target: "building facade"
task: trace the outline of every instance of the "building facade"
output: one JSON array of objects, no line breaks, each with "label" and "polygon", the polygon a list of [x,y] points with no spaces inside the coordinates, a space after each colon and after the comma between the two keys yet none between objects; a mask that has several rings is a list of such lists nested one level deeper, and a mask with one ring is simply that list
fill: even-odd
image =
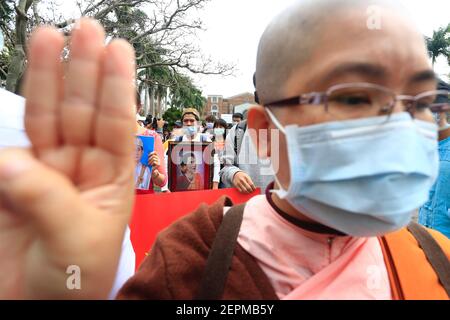
[{"label": "building facade", "polygon": [[204,109],[204,117],[211,114],[219,118],[223,114],[231,114],[235,112],[234,109],[237,106],[245,104],[256,104],[254,99],[254,95],[251,93],[241,93],[243,94],[236,95],[231,97],[225,98],[221,95],[208,95],[207,100],[206,106]]}]

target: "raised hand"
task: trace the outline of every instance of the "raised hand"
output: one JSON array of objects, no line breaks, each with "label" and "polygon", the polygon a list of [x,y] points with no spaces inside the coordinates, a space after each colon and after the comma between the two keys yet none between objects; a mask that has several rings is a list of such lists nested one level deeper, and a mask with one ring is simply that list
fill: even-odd
[{"label": "raised hand", "polygon": [[[113,282],[118,262],[125,228],[131,212],[134,191],[133,164],[135,123],[134,52],[130,45],[122,40],[114,40],[108,46],[104,45],[104,30],[94,21],[82,18],[75,29],[70,46],[70,59],[66,65],[60,59],[64,43],[63,35],[48,27],[40,28],[34,32],[29,44],[29,60],[25,83],[26,110],[25,123],[27,133],[32,143],[32,150],[13,149],[0,152],[0,298],[106,298]],[[81,290],[69,290],[66,281],[70,275],[66,273],[69,266],[77,266],[81,272]]]}]

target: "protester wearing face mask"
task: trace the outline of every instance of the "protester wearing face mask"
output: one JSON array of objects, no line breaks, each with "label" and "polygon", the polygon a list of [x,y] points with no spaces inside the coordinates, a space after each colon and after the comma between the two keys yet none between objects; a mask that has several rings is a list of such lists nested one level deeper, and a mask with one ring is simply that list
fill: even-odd
[{"label": "protester wearing face mask", "polygon": [[208,134],[211,139],[212,139],[214,135],[213,132],[214,125],[216,121],[216,117],[213,115],[208,115],[205,119],[206,126],[203,131],[204,134]]},{"label": "protester wearing face mask", "polygon": [[[183,110],[181,121],[182,121],[184,134],[183,136],[179,136],[175,138],[175,142],[212,142],[208,134],[204,134],[200,132],[200,127],[199,123],[200,119],[200,116],[198,112],[195,108],[187,108]],[[217,157],[214,157],[213,180],[213,189],[218,189],[220,178],[219,174],[220,170],[220,164]]]},{"label": "protester wearing face mask", "polygon": [[208,137],[201,133],[200,125],[199,120],[200,122],[200,116],[197,110],[193,108],[187,108],[183,110],[183,111],[181,120],[184,134],[180,138],[180,136],[176,138],[176,141],[191,141],[206,142]]},{"label": "protester wearing face mask", "polygon": [[223,165],[223,154],[225,145],[226,133],[227,124],[225,120],[221,119],[219,119],[215,121],[213,128],[213,136],[212,141],[214,142],[214,146],[215,152],[218,156],[221,163],[221,169]]},{"label": "protester wearing face mask", "polygon": [[[230,199],[224,197],[209,207],[204,205],[160,233],[151,251],[134,277],[127,282],[118,296],[124,299],[448,299],[450,292],[449,271],[450,240],[438,232],[408,224],[411,214],[425,202],[438,171],[437,132],[429,107],[435,96],[435,76],[431,69],[422,36],[392,3],[379,0],[306,0],[297,2],[273,20],[261,37],[257,57],[256,80],[259,107],[251,109],[248,118],[248,129],[277,129],[281,131],[278,151],[263,139],[255,144],[261,157],[270,157],[273,167],[278,160],[281,166],[275,171],[277,183],[263,196],[256,196],[243,205],[234,207]],[[81,26],[75,32],[84,32],[89,44],[102,48],[100,58],[94,57],[102,80],[86,83],[86,88],[95,90],[100,83],[100,100],[86,100],[100,112],[93,113],[95,128],[108,127],[108,136],[101,130],[93,130],[94,140],[81,140],[81,152],[96,151],[102,156],[90,159],[97,169],[89,176],[77,154],[66,153],[63,162],[48,163],[57,159],[24,150],[0,151],[0,176],[2,255],[9,259],[0,259],[0,275],[7,275],[0,283],[0,297],[28,298],[102,298],[109,290],[117,263],[120,244],[133,204],[133,151],[134,114],[126,106],[133,104],[133,54],[130,46],[115,40],[105,48],[103,38],[90,28]],[[25,122],[35,150],[40,151],[59,140],[45,139],[62,130],[70,139],[81,133],[89,137],[91,127],[48,126],[42,122],[63,117],[67,104],[58,100],[58,65],[64,40],[58,32],[39,29],[30,44],[30,67],[26,82],[28,107]],[[66,266],[76,263],[84,271],[83,290],[66,290]],[[383,28],[374,31],[367,28],[367,6],[375,3],[383,20]],[[80,175],[75,177],[57,168],[74,160]],[[124,113],[111,123],[105,116],[106,106]],[[77,72],[64,79],[68,84],[78,83]],[[52,117],[32,118],[38,111],[48,112]],[[64,144],[50,146],[57,151],[67,151]],[[88,54],[92,50],[79,50],[81,45],[70,52]],[[42,72],[49,77],[43,87]],[[71,114],[68,124],[79,119]],[[96,245],[95,256],[91,253],[92,243]]]},{"label": "protester wearing face mask", "polygon": [[[142,164],[136,164],[136,194],[154,194],[154,187],[161,188],[168,184],[167,173],[167,168],[163,143],[161,136],[154,130],[137,125],[136,130],[136,135],[141,136],[154,137],[154,151],[148,154],[148,159],[147,166],[142,167]],[[149,167],[153,168],[151,169],[150,181],[146,181],[149,183],[143,183],[143,181],[137,182],[145,176]],[[137,113],[138,115],[142,107],[141,101],[139,93],[136,94]],[[156,118],[152,119],[156,122]],[[139,149],[139,146],[135,147]]]},{"label": "protester wearing face mask", "polygon": [[226,188],[234,187],[241,193],[246,194],[253,193],[258,187],[263,192],[270,183],[273,182],[273,171],[269,161],[259,158],[254,144],[250,135],[251,130],[247,130],[247,109],[244,113],[245,120],[241,121],[238,125],[234,126],[228,131],[225,144],[225,150],[223,158],[224,165],[221,169],[220,173],[221,184]]},{"label": "protester wearing face mask", "polygon": [[240,122],[243,121],[243,117],[244,118],[242,113],[234,113],[232,116],[232,125],[235,126],[240,123]]},{"label": "protester wearing face mask", "polygon": [[450,91],[450,86],[440,79],[438,86],[438,90],[442,90],[443,94],[437,96],[434,105],[436,109],[434,114],[439,128],[439,147],[438,145],[440,163],[438,179],[431,189],[429,195],[429,199],[421,208],[419,214],[419,223],[427,227],[437,230],[450,238],[450,125],[447,120],[450,110],[450,104],[449,95],[445,93]]}]

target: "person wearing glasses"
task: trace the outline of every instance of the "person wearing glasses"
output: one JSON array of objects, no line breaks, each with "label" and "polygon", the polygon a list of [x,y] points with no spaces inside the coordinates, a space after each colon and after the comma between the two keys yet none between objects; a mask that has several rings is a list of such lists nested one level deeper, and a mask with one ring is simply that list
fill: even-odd
[{"label": "person wearing glasses", "polygon": [[[274,182],[267,187],[265,195],[255,196],[244,205],[234,206],[225,198],[208,208],[203,207],[161,233],[152,250],[153,254],[144,261],[139,272],[123,287],[118,298],[176,299],[449,299],[450,281],[446,275],[450,269],[450,240],[441,234],[410,222],[413,215],[425,203],[438,172],[438,128],[433,119],[433,112],[443,111],[433,104],[438,95],[448,95],[448,91],[436,89],[436,76],[430,66],[422,36],[396,7],[377,0],[382,18],[382,29],[368,29],[366,8],[373,1],[298,1],[298,2],[275,19],[266,29],[259,43],[255,77],[257,106],[248,111],[248,130],[269,133],[252,136],[260,158],[269,158],[275,173]],[[327,19],[329,12],[334,12],[333,19]],[[410,268],[414,265],[414,277]]]},{"label": "person wearing glasses", "polygon": [[[276,178],[263,195],[254,197],[244,204],[236,206],[225,196],[210,206],[203,205],[159,234],[149,256],[117,295],[121,299],[448,299],[450,294],[449,271],[450,240],[440,233],[409,222],[413,213],[425,203],[438,172],[438,128],[432,116],[436,96],[446,93],[436,91],[436,79],[430,65],[422,35],[393,3],[380,0],[305,0],[296,2],[272,21],[263,33],[257,53],[256,82],[258,106],[248,112],[248,129],[270,133],[254,137],[259,157],[270,158]],[[109,290],[117,264],[121,240],[133,205],[133,137],[135,117],[130,109],[134,99],[133,79],[134,75],[133,53],[128,44],[115,40],[105,48],[102,28],[90,21],[83,20],[72,37],[65,99],[58,100],[61,82],[58,69],[64,38],[55,30],[39,28],[30,41],[30,58],[26,83],[27,109],[25,123],[34,149],[0,151],[0,233],[2,237],[0,259],[0,298],[103,298]],[[66,290],[67,266],[78,265],[83,275],[82,290]],[[382,28],[368,24],[367,6],[378,5]],[[79,77],[90,70],[80,62],[88,60],[98,67],[98,77],[84,77],[83,87],[79,88]],[[81,100],[91,109],[70,108]],[[88,117],[93,126],[82,126]],[[92,92],[98,92],[100,99],[92,99]],[[85,117],[74,116],[74,111]]]},{"label": "person wearing glasses", "polygon": [[[419,217],[419,223],[427,227],[437,230],[450,238],[450,125],[447,118],[450,114],[450,102],[448,94],[442,94],[437,96],[434,105],[435,109],[440,108],[442,112],[435,114],[436,122],[439,127],[439,156],[440,162],[438,179],[430,191],[429,198],[427,202],[420,208]],[[446,91],[450,91],[450,85],[441,80],[439,80],[438,89]]]}]

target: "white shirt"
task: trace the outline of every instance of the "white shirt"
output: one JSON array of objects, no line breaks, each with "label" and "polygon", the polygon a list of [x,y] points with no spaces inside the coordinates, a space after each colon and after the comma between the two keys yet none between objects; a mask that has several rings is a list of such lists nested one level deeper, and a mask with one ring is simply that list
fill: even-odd
[{"label": "white shirt", "polygon": [[119,262],[118,270],[116,276],[112,289],[109,295],[110,300],[114,299],[121,288],[130,277],[134,275],[135,271],[135,254],[130,238],[130,230],[128,226],[126,227],[124,238],[121,254]]},{"label": "white shirt", "polygon": [[30,142],[26,134],[24,127],[25,99],[22,97],[0,88],[0,149],[8,147],[30,147]]}]

